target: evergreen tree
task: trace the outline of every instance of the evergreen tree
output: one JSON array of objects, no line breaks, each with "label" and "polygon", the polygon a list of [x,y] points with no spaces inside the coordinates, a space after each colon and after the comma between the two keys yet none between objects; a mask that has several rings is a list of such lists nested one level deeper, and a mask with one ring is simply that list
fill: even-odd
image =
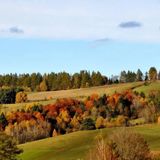
[{"label": "evergreen tree", "polygon": [[158,76],[158,80],[160,80],[160,72],[159,70]]},{"label": "evergreen tree", "polygon": [[75,73],[72,77],[72,88],[80,88],[81,84],[81,78],[79,73]]},{"label": "evergreen tree", "polygon": [[12,137],[9,136],[4,134],[5,133],[0,132],[0,159],[3,160],[17,160],[17,154],[18,156],[21,152],[22,154],[22,150],[20,149],[16,146],[16,142],[14,141]]},{"label": "evergreen tree", "polygon": [[148,72],[146,72],[145,75],[145,81],[148,81]]},{"label": "evergreen tree", "polygon": [[143,74],[139,68],[137,72],[136,79],[138,81],[142,81],[143,79]]},{"label": "evergreen tree", "polygon": [[104,84],[104,80],[103,77],[100,72],[95,73],[97,72],[92,72],[91,81],[92,81],[92,85],[95,86],[99,86]]},{"label": "evergreen tree", "polygon": [[80,73],[81,79],[81,88],[90,87],[91,85],[91,77],[89,72],[85,71],[81,71]]},{"label": "evergreen tree", "polygon": [[136,74],[134,72],[130,71],[128,71],[126,75],[126,82],[135,82],[136,80]]},{"label": "evergreen tree", "polygon": [[127,79],[127,76],[126,71],[122,71],[120,75],[120,82],[125,83]]}]

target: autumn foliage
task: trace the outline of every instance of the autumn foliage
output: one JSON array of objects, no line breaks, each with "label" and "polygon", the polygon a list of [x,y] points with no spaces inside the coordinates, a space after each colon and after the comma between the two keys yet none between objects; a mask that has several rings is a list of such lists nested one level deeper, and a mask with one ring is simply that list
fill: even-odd
[{"label": "autumn foliage", "polygon": [[17,110],[16,112],[12,112],[5,114],[0,114],[0,130],[4,130],[8,135],[12,135],[18,139],[19,143],[23,143],[27,141],[31,141],[55,135],[63,134],[72,132],[80,130],[95,129],[106,128],[104,127],[127,126],[134,124],[130,123],[133,119],[144,118],[146,122],[150,122],[155,120],[155,113],[157,110],[155,106],[159,102],[156,95],[151,94],[149,100],[142,94],[132,92],[129,90],[122,93],[115,93],[109,96],[106,95],[100,96],[96,94],[93,94],[85,100],[81,101],[69,98],[57,99],[56,103],[43,106],[39,104],[33,104],[29,106],[22,110]]},{"label": "autumn foliage", "polygon": [[20,103],[27,102],[28,98],[27,97],[27,93],[23,92],[18,92],[16,95],[16,103]]}]

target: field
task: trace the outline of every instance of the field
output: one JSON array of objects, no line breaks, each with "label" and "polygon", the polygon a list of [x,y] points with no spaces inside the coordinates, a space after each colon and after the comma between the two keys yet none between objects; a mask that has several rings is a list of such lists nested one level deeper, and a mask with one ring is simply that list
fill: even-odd
[{"label": "field", "polygon": [[[43,159],[50,160],[78,160],[83,159],[93,145],[98,134],[102,134],[105,138],[107,135],[111,134],[114,129],[115,131],[115,127],[111,129],[106,129],[90,131],[81,131],[65,135],[52,138],[50,138],[21,145],[19,147],[24,149],[24,153],[20,157],[24,160],[45,160]],[[147,125],[135,127],[130,128],[138,133],[142,134],[147,141],[150,147],[151,151],[155,152],[160,150],[160,126],[155,124],[153,125]],[[116,128],[119,129],[121,128]]]},{"label": "field", "polygon": [[90,94],[96,93],[100,95],[107,94],[111,94],[115,92],[121,92],[125,90],[139,87],[143,85],[143,82],[133,82],[135,83],[131,83],[119,84],[109,85],[97,87],[85,88],[77,89],[67,90],[59,91],[41,92],[32,93],[28,94],[28,99],[31,101],[40,101],[45,100],[51,97],[53,99],[62,98],[66,98],[70,97],[73,98],[82,99],[86,97],[92,95]]},{"label": "field", "polygon": [[149,83],[148,85],[143,85],[134,89],[134,90],[139,92],[143,92],[147,95],[150,91],[155,90],[160,90],[160,81],[156,81],[156,82]]}]

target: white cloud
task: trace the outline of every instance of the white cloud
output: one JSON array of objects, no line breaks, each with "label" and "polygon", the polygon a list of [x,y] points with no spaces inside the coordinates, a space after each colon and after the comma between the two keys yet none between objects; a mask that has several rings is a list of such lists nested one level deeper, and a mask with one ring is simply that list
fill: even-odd
[{"label": "white cloud", "polygon": [[[37,38],[39,37],[59,39],[101,39],[107,37],[112,39],[138,41],[151,41],[160,42],[160,33],[159,29],[160,24],[159,20],[160,14],[160,5],[159,1],[155,0],[136,0],[132,1],[126,0],[103,0],[99,1],[95,0],[42,0],[13,0],[0,0],[0,31],[4,28],[9,28],[12,26],[19,26],[25,31],[23,35],[18,35],[25,37],[33,37]],[[132,29],[128,30],[124,30],[117,26],[124,22],[130,22],[133,21],[143,24],[143,27],[139,27]],[[0,33],[0,36],[7,36],[3,33]],[[7,35],[8,36],[15,36],[13,35]]]}]

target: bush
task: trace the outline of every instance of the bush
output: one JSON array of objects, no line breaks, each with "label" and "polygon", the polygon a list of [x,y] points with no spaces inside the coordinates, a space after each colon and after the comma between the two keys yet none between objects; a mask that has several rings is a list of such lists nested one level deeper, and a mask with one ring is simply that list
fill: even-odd
[{"label": "bush", "polygon": [[148,98],[150,103],[154,105],[155,106],[157,111],[160,112],[160,91],[151,91],[149,94]]},{"label": "bush", "polygon": [[120,131],[116,131],[112,133],[114,134],[107,139],[109,141],[105,141],[102,136],[98,139],[96,143],[95,148],[91,150],[87,156],[87,159],[85,160],[151,160],[151,154],[147,143],[140,134],[135,133],[127,129],[121,129]]},{"label": "bush", "polygon": [[111,137],[110,135],[109,142],[110,140],[109,144],[108,144],[115,158],[116,156],[118,160],[149,160],[151,155],[150,156],[150,151],[147,143],[141,135],[133,132],[130,130],[124,128],[119,131],[115,131]]},{"label": "bush", "polygon": [[3,160],[17,160],[17,158],[16,158],[18,154],[22,153],[22,150],[18,148],[17,149],[16,143],[13,139],[13,138],[9,136],[4,134],[5,133],[0,132],[0,159]]},{"label": "bush", "polygon": [[155,122],[157,118],[156,107],[155,106],[150,104],[151,105],[149,105],[142,109],[140,113],[139,112],[139,117],[140,117],[144,118],[146,123],[151,123]]},{"label": "bush", "polygon": [[113,160],[110,158],[113,158],[110,153],[111,153],[109,147],[105,141],[102,136],[98,137],[97,139],[95,148],[91,149],[89,152],[89,154],[87,154],[86,159],[87,160]]},{"label": "bush", "polygon": [[22,103],[27,102],[28,98],[27,99],[27,94],[24,92],[18,92],[16,95],[16,103]]}]

